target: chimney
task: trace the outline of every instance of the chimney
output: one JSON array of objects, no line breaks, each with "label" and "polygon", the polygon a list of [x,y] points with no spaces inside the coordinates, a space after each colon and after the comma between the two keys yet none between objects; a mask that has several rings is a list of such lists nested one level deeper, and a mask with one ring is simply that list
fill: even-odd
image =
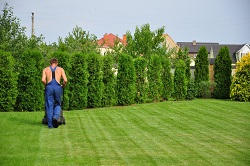
[{"label": "chimney", "polygon": [[127,40],[126,35],[125,33],[123,36],[122,42],[123,41],[124,44],[126,44]]},{"label": "chimney", "polygon": [[195,45],[197,44],[195,39],[194,41],[193,39],[192,44]]},{"label": "chimney", "polygon": [[34,12],[32,12],[32,29],[31,36],[34,36]]}]

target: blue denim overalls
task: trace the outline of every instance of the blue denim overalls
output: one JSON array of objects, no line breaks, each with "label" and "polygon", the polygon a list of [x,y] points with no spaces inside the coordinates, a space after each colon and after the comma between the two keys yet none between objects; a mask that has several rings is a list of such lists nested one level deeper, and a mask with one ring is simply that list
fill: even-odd
[{"label": "blue denim overalls", "polygon": [[53,69],[50,65],[50,68],[52,72],[52,81],[49,82],[46,86],[45,94],[46,102],[46,107],[48,122],[48,127],[51,128],[53,127],[52,122],[52,118],[58,120],[59,116],[60,116],[61,106],[62,86],[55,80],[55,73],[56,67]]}]

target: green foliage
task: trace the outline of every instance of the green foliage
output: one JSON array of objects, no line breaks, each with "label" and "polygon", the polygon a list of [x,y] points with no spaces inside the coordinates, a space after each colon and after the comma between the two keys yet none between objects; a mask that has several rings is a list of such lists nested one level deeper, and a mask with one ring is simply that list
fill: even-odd
[{"label": "green foliage", "polygon": [[196,94],[196,87],[193,79],[191,79],[188,81],[187,88],[187,93],[186,98],[187,100],[191,100],[195,98]]},{"label": "green foliage", "polygon": [[149,60],[148,67],[148,72],[147,76],[148,76],[149,87],[148,96],[149,100],[154,101],[159,101],[162,93],[162,89],[161,74],[161,70],[162,68],[161,63],[161,59],[160,57],[156,55],[152,55]]},{"label": "green foliage", "polygon": [[87,103],[88,89],[87,84],[88,86],[88,77],[87,62],[87,58],[86,54],[80,53],[75,53],[72,58],[71,64],[70,77],[71,77],[70,82],[69,91],[70,89],[70,97],[69,108],[70,110],[75,109],[82,109],[86,107],[87,107]]},{"label": "green foliage", "polygon": [[165,29],[164,31],[164,27],[160,28],[155,31],[151,31],[150,26],[149,24],[146,24],[140,27],[137,27],[133,36],[132,35],[130,32],[127,32],[126,37],[127,35],[127,44],[125,48],[125,50],[129,55],[133,55],[134,57],[138,57],[142,55],[147,58],[151,55],[156,53],[161,52],[162,47],[164,42],[164,38],[163,36]]},{"label": "green foliage", "polygon": [[146,59],[142,58],[143,57],[139,57],[134,60],[135,71],[136,73],[136,93],[135,102],[138,103],[145,103],[147,96],[147,84],[146,79],[147,73],[146,71],[147,63]]},{"label": "green foliage", "polygon": [[208,81],[202,81],[197,85],[196,83],[197,88],[196,86],[196,93],[200,94],[199,95],[199,97],[206,98],[210,98],[211,96],[211,83]]},{"label": "green foliage", "polygon": [[163,86],[162,92],[162,96],[164,100],[168,100],[170,97],[173,90],[173,84],[172,75],[170,71],[171,71],[171,66],[170,61],[168,57],[162,57],[162,71],[161,78]]},{"label": "green foliage", "polygon": [[21,54],[22,54],[26,46],[27,38],[25,34],[25,28],[20,26],[20,20],[16,17],[15,17],[13,13],[13,9],[6,4],[5,4],[3,9],[0,15],[0,49],[4,50],[5,51],[11,52],[14,58],[15,58]]},{"label": "green foliage", "polygon": [[116,90],[115,92],[116,86],[116,80],[113,69],[114,65],[114,61],[112,55],[110,54],[106,55],[105,55],[103,59],[103,80],[104,88],[103,92],[102,105],[105,106],[111,106],[116,104]]},{"label": "green foliage", "polygon": [[71,65],[71,58],[70,54],[64,51],[58,51],[54,52],[51,56],[50,54],[50,58],[54,58],[58,59],[58,66],[62,67],[65,71],[66,77],[67,75],[68,82],[66,87],[64,87],[63,103],[62,108],[62,109],[67,110],[69,109],[69,96],[70,90],[69,92],[70,82],[71,80],[69,76],[69,72],[71,67],[70,63]]},{"label": "green foliage", "polygon": [[118,69],[117,80],[117,92],[118,104],[121,105],[129,105],[133,103],[134,103],[135,95],[136,91],[135,84],[135,70],[132,57],[126,54],[121,54],[119,57]]},{"label": "green foliage", "polygon": [[173,96],[176,100],[180,100],[185,99],[187,92],[187,82],[185,73],[186,69],[186,66],[184,61],[182,60],[178,60],[176,63],[175,67],[174,80],[174,91]]},{"label": "green foliage", "polygon": [[240,61],[240,62],[237,63],[237,66],[235,75],[234,75],[231,87],[231,91],[230,95],[231,99],[241,101],[250,101],[250,53],[248,53],[248,54],[242,57]]},{"label": "green foliage", "polygon": [[73,52],[81,52],[85,53],[98,52],[97,49],[97,39],[95,35],[88,33],[90,32],[84,31],[81,27],[75,26],[77,27],[73,28],[72,32],[67,35],[64,40],[61,38],[60,37],[58,42],[59,44],[59,49],[65,51],[65,50],[72,53]]},{"label": "green foliage", "polygon": [[209,65],[208,58],[208,53],[206,49],[207,48],[203,46],[201,47],[200,47],[199,51],[195,60],[195,73],[194,71],[195,79],[195,83],[197,83],[197,84],[201,82],[202,81],[208,81],[209,79],[209,67],[208,69]]},{"label": "green foliage", "polygon": [[17,80],[18,76],[14,71],[14,60],[10,53],[0,50],[0,111],[8,112],[9,111],[13,111],[14,109],[15,104],[17,95],[18,94],[17,87]]},{"label": "green foliage", "polygon": [[19,111],[39,111],[44,109],[44,95],[43,86],[41,82],[41,76],[43,64],[43,59],[41,54],[38,50],[34,50],[28,49],[21,55],[20,60],[20,66],[19,64],[20,69],[18,79],[18,94],[16,104],[16,109]]},{"label": "green foliage", "polygon": [[101,107],[102,105],[103,86],[103,77],[102,68],[103,64],[102,62],[102,58],[100,54],[93,53],[88,56],[88,70],[89,74],[88,91],[88,107]]},{"label": "green foliage", "polygon": [[229,98],[230,94],[231,78],[231,74],[232,66],[231,68],[232,61],[230,57],[229,51],[227,47],[222,47],[219,52],[217,56],[216,55],[214,70],[214,80],[216,87],[215,85],[214,93],[214,97],[217,98],[225,99]]}]

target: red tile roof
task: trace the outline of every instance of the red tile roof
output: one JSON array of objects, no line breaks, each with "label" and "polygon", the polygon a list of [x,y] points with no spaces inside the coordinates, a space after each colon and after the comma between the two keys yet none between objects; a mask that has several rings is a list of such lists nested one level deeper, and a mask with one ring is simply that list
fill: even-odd
[{"label": "red tile roof", "polygon": [[102,37],[104,38],[99,39],[97,42],[99,46],[106,47],[114,47],[116,41],[117,41],[125,45],[126,43],[126,39],[124,38],[127,38],[123,36],[123,39],[121,39],[117,36],[111,33],[110,34],[106,34]]}]

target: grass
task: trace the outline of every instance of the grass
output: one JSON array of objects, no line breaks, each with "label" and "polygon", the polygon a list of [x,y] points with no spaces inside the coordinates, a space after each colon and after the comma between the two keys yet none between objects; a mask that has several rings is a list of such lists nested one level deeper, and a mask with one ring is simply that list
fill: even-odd
[{"label": "grass", "polygon": [[65,112],[66,126],[61,126],[57,129],[49,129],[40,123],[44,112],[22,112],[0,113],[0,165],[39,165],[43,166],[48,165],[68,165],[134,165],[224,165],[250,165],[250,103],[245,103],[221,100],[207,99],[198,99],[191,101],[153,103],[123,107],[118,107],[82,110]]}]

